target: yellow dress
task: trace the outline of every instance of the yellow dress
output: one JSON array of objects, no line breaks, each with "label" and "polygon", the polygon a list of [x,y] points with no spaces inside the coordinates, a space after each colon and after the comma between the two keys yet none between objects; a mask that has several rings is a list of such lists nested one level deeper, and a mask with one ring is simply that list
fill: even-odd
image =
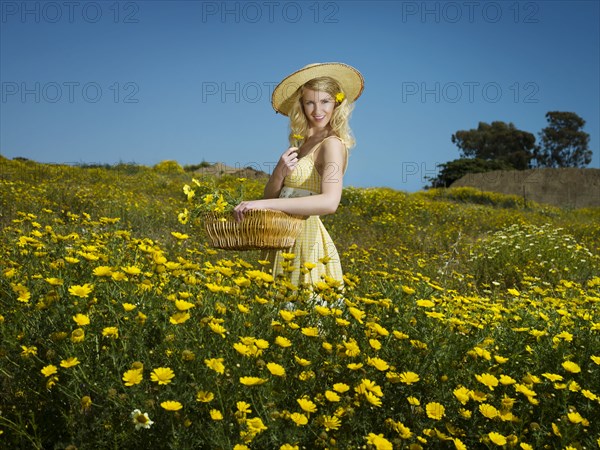
[{"label": "yellow dress", "polygon": [[[263,253],[263,259],[268,259],[272,264],[272,272],[275,277],[282,274],[294,285],[298,286],[302,283],[310,286],[324,280],[325,275],[338,282],[339,286],[343,286],[343,273],[338,252],[332,239],[318,216],[309,216],[306,220],[302,231],[291,249],[283,250],[271,250]],[[318,144],[306,155],[300,159],[293,172],[286,176],[279,198],[285,198],[304,197],[321,193],[321,186],[322,178],[315,166],[314,155],[324,140]],[[284,260],[282,253],[293,253],[296,257],[288,262]],[[310,270],[306,269],[305,263],[312,263],[316,266]],[[346,169],[348,153],[345,144],[344,146],[346,163],[344,173]],[[338,139],[343,142],[338,136],[330,136]],[[290,271],[285,269],[286,264]]]}]

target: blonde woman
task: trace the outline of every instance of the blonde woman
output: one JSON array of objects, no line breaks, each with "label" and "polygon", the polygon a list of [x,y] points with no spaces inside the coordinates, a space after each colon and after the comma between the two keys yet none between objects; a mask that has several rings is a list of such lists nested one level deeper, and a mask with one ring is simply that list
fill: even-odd
[{"label": "blonde woman", "polygon": [[337,250],[329,234],[318,216],[335,213],[340,202],[349,149],[353,147],[355,142],[348,123],[355,101],[362,93],[364,82],[362,75],[353,67],[340,63],[319,63],[309,65],[288,76],[275,88],[272,98],[273,109],[290,118],[290,146],[281,156],[264,190],[264,199],[242,202],[233,210],[237,220],[243,220],[244,213],[253,209],[266,209],[277,210],[296,215],[309,216],[293,248],[287,252],[269,251],[264,257],[272,262],[272,273],[276,276],[284,272],[288,274],[293,284],[314,284],[322,280],[343,286],[343,273]]}]

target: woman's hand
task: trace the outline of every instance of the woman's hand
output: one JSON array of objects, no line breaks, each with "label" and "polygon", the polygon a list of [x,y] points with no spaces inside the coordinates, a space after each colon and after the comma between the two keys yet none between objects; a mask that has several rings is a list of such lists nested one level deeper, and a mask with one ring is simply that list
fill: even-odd
[{"label": "woman's hand", "polygon": [[256,200],[252,201],[243,201],[236,206],[233,211],[234,217],[238,223],[244,218],[244,214],[248,211],[255,209],[261,209],[260,204],[262,200]]},{"label": "woman's hand", "polygon": [[289,147],[281,156],[268,181],[264,190],[264,198],[268,199],[271,198],[278,198],[284,183],[285,177],[293,171],[298,163],[298,147]]},{"label": "woman's hand", "polygon": [[298,163],[298,147],[290,147],[281,155],[278,165],[281,171],[282,178],[284,178],[292,172],[295,168]]}]

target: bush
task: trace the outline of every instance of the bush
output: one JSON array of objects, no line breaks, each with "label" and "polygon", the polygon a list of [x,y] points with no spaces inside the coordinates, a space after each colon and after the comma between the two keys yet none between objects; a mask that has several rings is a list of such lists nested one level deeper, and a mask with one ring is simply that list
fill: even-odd
[{"label": "bush", "polygon": [[157,172],[166,174],[179,173],[183,173],[184,170],[176,161],[166,160],[160,162],[153,166],[153,170]]}]

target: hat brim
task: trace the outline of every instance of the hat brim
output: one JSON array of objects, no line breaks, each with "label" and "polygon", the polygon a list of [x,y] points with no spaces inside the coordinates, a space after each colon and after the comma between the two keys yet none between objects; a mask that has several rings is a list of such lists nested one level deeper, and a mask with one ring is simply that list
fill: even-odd
[{"label": "hat brim", "polygon": [[358,70],[346,64],[334,62],[320,63],[309,65],[293,73],[280,82],[274,90],[272,96],[272,105],[275,111],[287,116],[291,110],[292,104],[291,98],[297,89],[312,79],[327,76],[336,80],[340,85],[348,101],[353,102],[361,95],[364,87],[364,79]]}]

